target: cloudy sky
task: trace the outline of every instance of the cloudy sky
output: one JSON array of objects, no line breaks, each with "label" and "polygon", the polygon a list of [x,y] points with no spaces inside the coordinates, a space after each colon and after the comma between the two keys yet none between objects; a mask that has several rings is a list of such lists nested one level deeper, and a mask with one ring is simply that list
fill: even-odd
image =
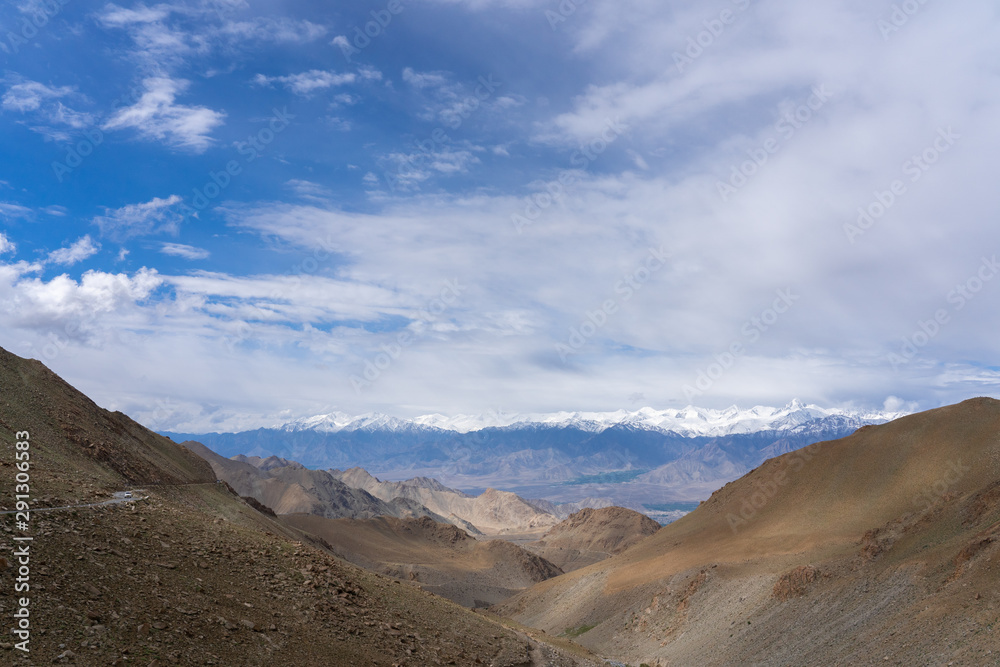
[{"label": "cloudy sky", "polygon": [[929,408],[977,395],[1000,396],[1000,239],[996,157],[1000,149],[1000,6],[990,0],[939,2],[868,0],[662,2],[658,0],[401,0],[354,3],[212,0],[157,3],[15,0],[0,9],[0,346],[39,359],[96,400],[158,429],[200,431],[248,428],[329,411],[418,414],[784,404],[794,397],[826,406]]}]

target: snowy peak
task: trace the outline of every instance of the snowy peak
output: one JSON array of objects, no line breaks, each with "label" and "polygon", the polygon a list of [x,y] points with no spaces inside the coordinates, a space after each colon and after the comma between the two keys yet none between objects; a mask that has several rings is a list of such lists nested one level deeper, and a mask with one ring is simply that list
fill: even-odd
[{"label": "snowy peak", "polygon": [[414,421],[400,419],[380,413],[368,413],[356,416],[352,416],[341,412],[335,412],[329,414],[303,418],[290,422],[274,426],[275,429],[291,432],[311,430],[321,432],[333,433],[343,431],[402,431],[411,429],[418,424]]},{"label": "snowy peak", "polygon": [[646,407],[634,411],[620,410],[609,412],[563,412],[536,414],[519,414],[496,411],[481,415],[458,415],[451,417],[440,414],[424,415],[407,421],[379,413],[370,413],[353,417],[340,412],[300,419],[277,427],[286,431],[314,430],[324,432],[355,431],[361,430],[378,431],[439,430],[467,433],[488,428],[574,428],[586,431],[599,432],[617,426],[625,426],[642,430],[677,433],[689,437],[705,436],[714,437],[772,430],[779,431],[800,430],[809,423],[832,418],[860,425],[882,423],[904,416],[907,412],[893,412],[824,408],[794,399],[783,407],[754,406],[748,409],[741,409],[735,405],[721,410],[690,406],[680,409],[657,409]]}]

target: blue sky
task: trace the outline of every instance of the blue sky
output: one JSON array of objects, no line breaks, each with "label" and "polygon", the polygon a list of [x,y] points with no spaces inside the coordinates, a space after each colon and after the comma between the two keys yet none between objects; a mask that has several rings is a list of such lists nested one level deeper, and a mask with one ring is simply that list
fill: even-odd
[{"label": "blue sky", "polygon": [[1000,147],[1000,9],[992,2],[718,1],[435,0],[352,3],[198,1],[151,4],[21,0],[0,9],[0,346],[40,359],[98,401],[159,429],[198,431],[248,428],[324,412],[418,414],[782,404],[794,397],[828,406],[927,408],[977,395],[1000,395],[997,361],[1000,283],[996,156]]}]

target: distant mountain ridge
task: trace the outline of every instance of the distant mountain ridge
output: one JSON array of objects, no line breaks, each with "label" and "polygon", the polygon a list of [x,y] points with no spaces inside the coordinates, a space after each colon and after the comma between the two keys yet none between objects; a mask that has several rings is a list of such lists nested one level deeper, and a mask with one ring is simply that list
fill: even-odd
[{"label": "distant mountain ridge", "polygon": [[458,415],[451,417],[439,414],[424,415],[411,419],[402,419],[375,412],[354,416],[339,412],[299,419],[275,425],[270,428],[294,432],[308,430],[330,433],[345,431],[371,430],[403,432],[424,429],[435,429],[460,433],[467,433],[490,428],[528,427],[535,425],[546,427],[578,428],[598,432],[618,425],[691,436],[719,436],[770,430],[791,430],[813,421],[834,417],[867,423],[883,423],[907,414],[903,412],[825,408],[794,399],[782,408],[759,406],[743,410],[734,405],[723,410],[702,408],[691,406],[681,409],[657,409],[646,407],[633,411],[622,410],[607,412],[567,412],[520,414],[495,413],[483,415]]},{"label": "distant mountain ridge", "polygon": [[478,417],[429,415],[408,421],[375,413],[359,416],[335,413],[296,420],[270,428],[236,433],[181,434],[165,433],[177,440],[198,440],[223,456],[277,457],[297,461],[310,468],[347,470],[359,465],[385,481],[428,476],[448,487],[475,490],[476,496],[489,486],[556,503],[575,503],[590,497],[592,506],[615,504],[646,512],[660,521],[676,519],[682,512],[651,513],[650,506],[705,499],[716,489],[760,465],[763,461],[819,441],[842,438],[867,425],[882,424],[902,413],[818,407],[795,400],[781,408],[763,407],[717,410],[698,408],[604,412],[567,412],[544,415],[509,415],[500,413]]}]

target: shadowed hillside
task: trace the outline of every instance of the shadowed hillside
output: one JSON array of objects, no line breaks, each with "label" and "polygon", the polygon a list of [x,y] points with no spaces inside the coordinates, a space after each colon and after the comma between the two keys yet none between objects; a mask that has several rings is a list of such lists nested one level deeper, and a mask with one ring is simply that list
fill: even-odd
[{"label": "shadowed hillside", "polygon": [[295,462],[272,458],[258,466],[246,461],[227,459],[216,454],[199,442],[188,441],[183,444],[209,462],[215,474],[233,487],[241,496],[252,497],[278,514],[306,513],[333,519],[340,518],[354,518],[365,519],[379,516],[412,517],[426,516],[443,521],[445,520],[417,503],[404,499],[384,501],[361,489],[350,487],[325,471],[310,470]]}]

